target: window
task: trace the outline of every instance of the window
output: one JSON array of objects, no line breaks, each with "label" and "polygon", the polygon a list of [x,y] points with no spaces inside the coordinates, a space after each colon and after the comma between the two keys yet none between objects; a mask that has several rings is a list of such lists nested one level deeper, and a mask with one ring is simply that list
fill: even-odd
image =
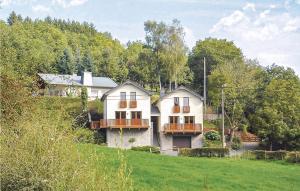
[{"label": "window", "polygon": [[178,124],[179,122],[179,117],[177,116],[169,116],[169,120],[170,124]]},{"label": "window", "polygon": [[189,106],[189,97],[184,97],[183,100],[183,106]]},{"label": "window", "polygon": [[174,104],[175,106],[179,106],[179,97],[174,97]]},{"label": "window", "polygon": [[124,111],[116,111],[115,114],[116,119],[126,119],[126,112]]},{"label": "window", "polygon": [[194,116],[186,116],[184,117],[185,121],[185,124],[194,124]]},{"label": "window", "polygon": [[130,92],[130,100],[135,101],[136,99],[136,92]]},{"label": "window", "polygon": [[141,119],[141,115],[142,115],[141,111],[133,111],[135,112],[131,112],[131,118],[134,119]]},{"label": "window", "polygon": [[121,92],[120,94],[120,98],[122,101],[126,101],[126,92]]}]

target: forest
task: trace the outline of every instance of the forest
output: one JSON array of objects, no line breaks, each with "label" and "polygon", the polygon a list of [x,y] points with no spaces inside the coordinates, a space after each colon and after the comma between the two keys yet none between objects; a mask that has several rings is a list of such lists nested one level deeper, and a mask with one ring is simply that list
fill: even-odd
[{"label": "forest", "polygon": [[[208,38],[197,41],[196,45],[190,50],[186,47],[184,39],[185,35],[181,22],[175,19],[170,23],[151,21],[145,21],[144,25],[145,35],[145,41],[132,41],[124,45],[117,39],[113,38],[109,32],[99,32],[92,23],[58,19],[49,17],[33,20],[28,17],[24,18],[12,11],[6,21],[0,20],[0,44],[1,88],[6,87],[5,80],[10,76],[22,81],[26,87],[33,88],[37,73],[76,74],[80,75],[82,71],[91,71],[94,76],[107,76],[120,83],[128,79],[134,80],[146,88],[154,92],[158,92],[163,89],[167,91],[182,85],[189,87],[202,95],[204,83],[203,71],[204,57],[206,61],[207,85],[207,103],[214,112],[219,111],[221,95],[221,87],[225,85],[225,126],[233,130],[238,129],[255,133],[262,139],[262,143],[267,149],[274,150],[280,149],[295,150],[300,150],[300,79],[291,68],[285,68],[275,64],[265,67],[260,65],[258,61],[246,58],[241,50],[232,41],[225,39]],[[1,94],[1,106],[3,102],[3,94]],[[5,112],[2,107],[1,112]]]}]

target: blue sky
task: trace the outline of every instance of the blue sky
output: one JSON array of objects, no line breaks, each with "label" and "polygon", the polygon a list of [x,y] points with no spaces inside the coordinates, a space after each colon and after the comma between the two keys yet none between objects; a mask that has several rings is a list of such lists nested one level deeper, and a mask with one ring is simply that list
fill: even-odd
[{"label": "blue sky", "polygon": [[11,11],[15,11],[23,16],[28,16],[32,18],[43,18],[47,16],[82,21],[93,22],[98,31],[107,31],[124,44],[130,40],[144,40],[144,30],[143,25],[144,21],[149,20],[163,21],[169,23],[175,18],[181,21],[186,33],[185,40],[188,47],[192,48],[196,41],[208,37],[225,38],[233,41],[237,46],[241,48],[245,56],[252,59],[257,58],[262,65],[269,65],[273,63],[293,68],[299,76],[300,74],[300,0],[289,0],[241,1],[233,0],[231,1],[221,0],[216,1],[208,0],[111,0],[5,0],[0,0],[0,19],[6,19]]}]

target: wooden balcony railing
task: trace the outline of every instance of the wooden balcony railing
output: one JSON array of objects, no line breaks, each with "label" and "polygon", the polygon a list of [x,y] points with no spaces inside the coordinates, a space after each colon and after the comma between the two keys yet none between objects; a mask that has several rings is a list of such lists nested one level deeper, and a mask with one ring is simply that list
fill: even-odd
[{"label": "wooden balcony railing", "polygon": [[183,106],[183,113],[189,113],[190,111],[190,106]]},{"label": "wooden balcony railing", "polygon": [[130,107],[131,108],[136,108],[137,106],[137,101],[135,100],[130,100],[130,105],[129,103]]},{"label": "wooden balcony railing", "polygon": [[164,133],[173,133],[171,134],[176,133],[202,133],[202,125],[200,124],[173,124],[169,123],[164,125]]},{"label": "wooden balcony railing", "polygon": [[127,106],[127,101],[125,100],[121,100],[119,106],[121,108],[126,108]]},{"label": "wooden balcony railing", "polygon": [[94,121],[91,123],[91,127],[92,129],[103,128],[129,128],[127,129],[134,128],[138,129],[145,128],[149,128],[149,120],[147,119],[102,119],[99,121]]},{"label": "wooden balcony railing", "polygon": [[174,105],[173,108],[173,113],[180,113],[180,106],[178,105]]}]

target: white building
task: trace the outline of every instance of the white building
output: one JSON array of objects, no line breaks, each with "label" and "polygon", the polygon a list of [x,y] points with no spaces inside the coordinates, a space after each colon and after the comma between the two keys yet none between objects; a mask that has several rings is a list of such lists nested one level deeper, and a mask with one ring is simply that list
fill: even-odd
[{"label": "white building", "polygon": [[160,110],[160,114],[158,122],[158,134],[161,150],[169,150],[179,148],[197,148],[202,147],[203,118],[203,98],[196,93],[184,87],[180,87],[161,97],[157,104],[158,109]]},{"label": "white building", "polygon": [[101,128],[106,129],[107,146],[112,147],[130,148],[133,146],[147,146],[151,145],[158,146],[163,150],[171,150],[184,147],[197,148],[202,146],[203,118],[203,100],[201,96],[190,90],[184,87],[180,87],[165,95],[160,98],[156,105],[151,105],[150,93],[134,82],[130,81],[126,82],[105,93],[102,98],[104,102],[104,109],[103,118],[98,122],[92,122],[92,128]]},{"label": "white building", "polygon": [[100,128],[107,128],[106,132],[107,144],[110,147],[115,147],[130,148],[133,146],[146,146],[152,145],[152,130],[150,122],[151,118],[151,106],[150,93],[143,88],[137,84],[131,81],[126,81],[126,82],[105,93],[102,98],[104,102],[104,107],[103,118],[100,122]]},{"label": "white building", "polygon": [[84,72],[82,76],[77,76],[76,74],[70,75],[48,74],[44,74],[40,73],[38,74],[39,78],[40,92],[42,95],[57,96],[79,96],[83,86],[87,88],[87,91],[89,99],[101,98],[104,93],[108,91],[117,86],[117,85],[112,79],[105,77],[93,77],[91,72]]}]

